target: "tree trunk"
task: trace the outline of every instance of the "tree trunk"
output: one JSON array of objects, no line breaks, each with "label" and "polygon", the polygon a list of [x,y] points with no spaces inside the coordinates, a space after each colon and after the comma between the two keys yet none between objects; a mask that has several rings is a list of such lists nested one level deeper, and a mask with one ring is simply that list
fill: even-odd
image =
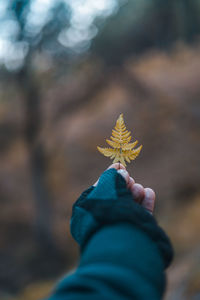
[{"label": "tree trunk", "polygon": [[37,241],[38,241],[40,246],[50,250],[56,250],[56,246],[54,241],[52,232],[53,224],[53,217],[50,197],[49,192],[45,178],[46,176],[46,159],[44,149],[44,147],[39,139],[39,135],[42,123],[42,119],[40,107],[40,97],[38,88],[34,80],[33,76],[29,71],[27,62],[17,75],[17,79],[20,87],[22,91],[24,97],[25,113],[25,140],[28,148],[33,190],[35,202],[35,209],[36,215],[34,225],[33,227]]}]

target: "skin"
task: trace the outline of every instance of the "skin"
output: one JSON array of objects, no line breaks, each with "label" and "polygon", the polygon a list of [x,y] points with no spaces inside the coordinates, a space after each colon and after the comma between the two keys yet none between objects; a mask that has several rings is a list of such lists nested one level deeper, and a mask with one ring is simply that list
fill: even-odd
[{"label": "skin", "polygon": [[[133,201],[135,201],[140,204],[147,210],[152,214],[154,210],[155,201],[155,197],[156,197],[155,193],[152,189],[148,187],[144,188],[141,184],[137,183],[135,183],[135,181],[129,174],[126,169],[122,164],[116,163],[111,165],[106,169],[114,168],[119,171],[117,172],[122,175],[126,181],[127,185],[127,187],[131,192],[133,196]],[[98,183],[98,179],[97,181],[94,185],[95,187]]]}]

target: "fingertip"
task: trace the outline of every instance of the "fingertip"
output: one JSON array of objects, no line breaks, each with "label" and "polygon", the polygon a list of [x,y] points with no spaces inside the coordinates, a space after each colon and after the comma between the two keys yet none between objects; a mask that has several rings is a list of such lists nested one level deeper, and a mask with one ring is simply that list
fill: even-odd
[{"label": "fingertip", "polygon": [[129,174],[126,170],[122,169],[118,169],[117,172],[118,173],[124,178],[128,186],[129,183],[129,181],[130,177]]},{"label": "fingertip", "polygon": [[145,193],[144,198],[141,204],[141,205],[151,213],[153,213],[154,208],[155,204],[155,200],[156,196],[154,190],[153,190],[150,188],[145,188],[144,191]]},{"label": "fingertip", "polygon": [[145,190],[145,195],[151,196],[155,202],[155,200],[156,196],[154,190],[150,188],[146,187],[148,188],[143,189]]},{"label": "fingertip", "polygon": [[113,163],[115,164],[111,164],[107,169],[107,170],[113,168],[117,169],[115,170],[120,170],[121,169],[126,170],[126,168],[122,165],[124,164],[118,163]]}]

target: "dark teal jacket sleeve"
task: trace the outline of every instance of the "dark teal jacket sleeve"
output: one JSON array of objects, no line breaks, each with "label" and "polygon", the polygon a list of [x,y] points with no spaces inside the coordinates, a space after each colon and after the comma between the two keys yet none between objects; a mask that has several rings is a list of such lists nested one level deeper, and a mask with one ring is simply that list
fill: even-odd
[{"label": "dark teal jacket sleeve", "polygon": [[80,246],[80,259],[79,266],[73,274],[62,279],[48,299],[49,300],[73,300],[77,299],[84,300],[96,299],[121,300],[125,299],[152,300],[162,299],[166,283],[165,274],[165,270],[169,265],[172,259],[173,253],[172,247],[168,238],[162,229],[158,226],[156,221],[153,216],[142,207],[134,201],[131,193],[126,187],[126,183],[123,177],[114,169],[109,169],[103,173],[96,187],[92,187],[85,191],[75,203],[73,207],[71,222],[71,233]]}]

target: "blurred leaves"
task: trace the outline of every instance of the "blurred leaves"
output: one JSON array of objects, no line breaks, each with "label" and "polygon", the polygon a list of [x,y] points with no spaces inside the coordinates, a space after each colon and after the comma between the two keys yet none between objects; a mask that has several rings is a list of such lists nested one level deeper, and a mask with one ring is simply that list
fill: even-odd
[{"label": "blurred leaves", "polygon": [[[95,10],[92,5],[88,0],[88,12],[82,9],[82,5],[80,1],[73,5],[68,1],[48,1],[46,4],[37,0],[28,1],[20,0],[11,0],[6,9],[2,21],[6,19],[14,21],[16,33],[10,41],[12,47],[18,50],[22,57],[26,57],[30,51],[40,51],[55,57],[55,62],[78,58],[89,51],[92,44],[91,52],[103,58],[107,64],[118,65],[122,63],[126,57],[132,54],[142,55],[143,52],[153,48],[164,49],[168,49],[172,47],[176,41],[192,43],[198,39],[200,31],[200,0],[170,0],[166,1],[158,0],[108,1],[106,11],[106,7],[95,14]],[[22,66],[23,62],[16,63],[16,67],[9,62],[9,58],[3,58],[9,70]],[[8,50],[7,55],[10,55],[10,59],[15,61],[19,58]],[[78,23],[78,12],[79,10],[80,16]],[[7,29],[11,30],[11,26]]]},{"label": "blurred leaves", "polygon": [[162,49],[168,49],[173,46],[175,42],[179,41],[192,43],[199,37],[200,31],[200,1],[192,0],[188,1],[172,0],[165,1],[159,0],[151,0],[147,1],[143,0],[134,0],[132,1],[128,1],[118,12],[118,14],[111,17],[102,28],[99,34],[94,40],[93,51],[104,58],[107,64],[116,65],[121,64],[127,56],[135,54],[140,55],[144,52],[153,48]]}]

